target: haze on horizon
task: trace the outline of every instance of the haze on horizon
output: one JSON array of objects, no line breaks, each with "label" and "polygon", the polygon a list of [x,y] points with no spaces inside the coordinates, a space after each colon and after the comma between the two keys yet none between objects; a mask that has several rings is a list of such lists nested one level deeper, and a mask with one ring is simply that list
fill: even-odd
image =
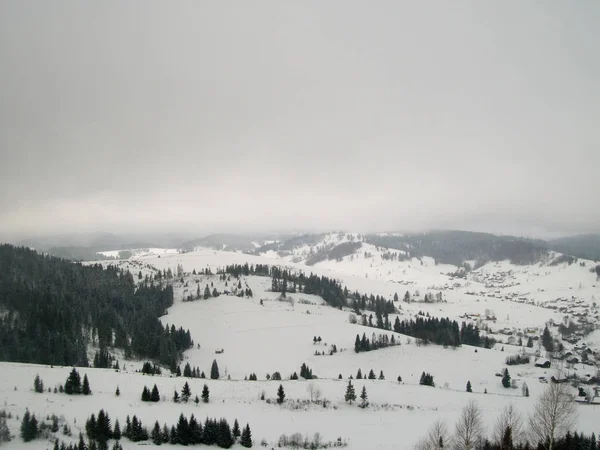
[{"label": "haze on horizon", "polygon": [[448,228],[546,237],[600,231],[599,187],[600,143],[598,124],[600,117],[600,2],[381,1],[375,4],[354,1],[308,2],[90,2],[6,0],[0,4],[0,237],[95,231],[178,232],[297,230],[405,230]]}]

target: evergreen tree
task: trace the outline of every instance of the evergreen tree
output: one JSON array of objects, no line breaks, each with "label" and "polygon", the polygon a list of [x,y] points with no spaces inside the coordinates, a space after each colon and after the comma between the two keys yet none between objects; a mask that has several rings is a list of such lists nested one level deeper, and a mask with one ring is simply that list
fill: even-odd
[{"label": "evergreen tree", "polygon": [[189,425],[188,421],[182,413],[179,418],[176,429],[178,442],[180,444],[186,446],[190,443],[190,434]]},{"label": "evergreen tree", "polygon": [[542,339],[542,344],[546,351],[551,352],[555,351],[554,350],[554,342],[552,337],[547,326],[546,326],[543,332]]},{"label": "evergreen tree", "polygon": [[213,379],[219,379],[220,377],[218,365],[216,359],[214,359],[211,367],[211,371],[210,378]]},{"label": "evergreen tree", "polygon": [[251,448],[253,444],[251,437],[251,433],[249,425],[247,424],[243,431],[241,435],[240,444],[241,445],[246,448]]},{"label": "evergreen tree", "polygon": [[349,382],[346,390],[345,397],[345,401],[351,404],[352,404],[352,402],[356,400],[356,396],[354,387],[351,382],[350,380]]},{"label": "evergreen tree", "polygon": [[368,375],[368,379],[376,379],[375,373],[374,373],[373,369],[371,369]]},{"label": "evergreen tree", "polygon": [[511,378],[508,369],[506,368],[503,375],[502,380],[502,384],[505,388],[509,388],[511,385]]},{"label": "evergreen tree", "polygon": [[278,404],[282,404],[285,399],[285,393],[282,385],[280,383],[277,393],[277,402]]},{"label": "evergreen tree", "polygon": [[379,380],[384,380],[385,378],[382,370],[380,371]]},{"label": "evergreen tree", "polygon": [[82,388],[82,394],[85,395],[90,395],[91,393],[91,391],[87,374],[84,375],[84,376]]},{"label": "evergreen tree", "polygon": [[467,392],[471,393],[472,391],[472,386],[470,380],[468,380],[466,386],[466,392]]},{"label": "evergreen tree", "polygon": [[362,408],[366,408],[368,405],[368,398],[366,388],[367,387],[363,386],[362,391],[360,396],[361,402],[359,406]]},{"label": "evergreen tree", "polygon": [[120,396],[120,390],[118,385],[115,392],[115,396]]},{"label": "evergreen tree", "polygon": [[179,403],[180,398],[178,393],[176,389],[174,392],[173,399],[173,400],[175,403]]},{"label": "evergreen tree", "polygon": [[362,379],[362,372],[360,368],[359,368],[357,372],[356,377],[357,380]]},{"label": "evergreen tree", "polygon": [[38,429],[38,422],[35,415],[30,414],[29,410],[26,410],[22,420],[20,431],[20,435],[24,442],[28,442],[37,438],[39,430]]},{"label": "evergreen tree", "polygon": [[115,421],[113,435],[112,433],[113,438],[117,440],[121,439],[121,431],[119,421],[117,418]]},{"label": "evergreen tree", "polygon": [[182,401],[187,403],[191,395],[191,390],[189,385],[187,381],[186,381],[182,389],[181,397]]},{"label": "evergreen tree", "polygon": [[189,363],[189,362],[185,365],[183,373],[184,378],[185,377],[191,377],[192,375],[191,367]]},{"label": "evergreen tree", "polygon": [[532,337],[529,337],[527,341],[527,346],[528,348],[532,348],[533,346],[533,341]]},{"label": "evergreen tree", "polygon": [[202,400],[204,403],[208,403],[209,401],[209,389],[207,385],[205,384],[204,383],[201,396],[202,396]]},{"label": "evergreen tree", "polygon": [[150,395],[149,400],[153,402],[159,402],[160,400],[160,394],[156,384],[154,384],[152,391]]},{"label": "evergreen tree", "polygon": [[37,393],[43,393],[44,391],[44,384],[39,375],[40,374],[37,374],[34,380],[34,391]]},{"label": "evergreen tree", "polygon": [[143,391],[141,395],[141,401],[146,402],[150,401],[150,392],[146,386],[144,386]]},{"label": "evergreen tree", "polygon": [[232,432],[235,439],[239,438],[241,436],[241,432],[239,424],[237,418],[234,421]]},{"label": "evergreen tree", "polygon": [[82,391],[80,375],[74,367],[68,377],[65,383],[64,388],[64,392],[69,395],[80,394]]}]

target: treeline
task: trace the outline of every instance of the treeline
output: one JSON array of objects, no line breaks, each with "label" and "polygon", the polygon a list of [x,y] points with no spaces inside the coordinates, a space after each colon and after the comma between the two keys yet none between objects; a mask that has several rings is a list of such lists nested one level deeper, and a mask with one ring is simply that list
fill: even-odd
[{"label": "treeline", "polygon": [[192,342],[189,332],[173,327],[163,327],[159,319],[173,303],[173,291],[171,286],[163,286],[150,281],[136,285],[130,273],[112,266],[104,268],[100,265],[86,266],[54,257],[39,254],[30,249],[3,244],[0,248],[0,307],[4,313],[0,319],[0,360],[70,366],[88,366],[86,352],[88,344],[95,343],[103,350],[110,347],[122,348],[128,356],[148,357],[168,366],[175,366],[183,351],[191,346]]},{"label": "treeline", "polygon": [[387,334],[380,334],[376,336],[374,332],[370,341],[364,332],[362,338],[357,333],[355,341],[354,349],[356,353],[369,351],[396,345],[400,343],[396,341],[394,334],[389,338]]},{"label": "treeline", "polygon": [[479,328],[471,323],[467,324],[464,321],[459,329],[457,321],[452,321],[448,318],[422,317],[418,317],[414,319],[400,321],[397,316],[394,325],[394,331],[398,333],[405,334],[420,340],[424,343],[432,343],[445,346],[457,347],[462,344],[476,346],[483,346],[489,349],[495,342],[487,337],[481,339]]},{"label": "treeline", "polygon": [[90,441],[98,444],[98,448],[107,448],[107,442],[111,439],[119,440],[124,437],[134,442],[142,442],[150,440],[156,445],[167,443],[174,445],[216,445],[222,448],[230,448],[237,442],[246,447],[252,447],[251,431],[248,423],[242,431],[236,418],[232,428],[225,418],[218,419],[206,418],[203,424],[195,418],[193,413],[188,420],[182,413],[176,425],[169,427],[166,423],[162,426],[156,421],[151,433],[135,415],[131,418],[127,416],[125,426],[122,431],[118,420],[115,421],[114,428],[107,412],[100,410],[97,416],[93,414],[87,419],[85,427],[87,436]]}]

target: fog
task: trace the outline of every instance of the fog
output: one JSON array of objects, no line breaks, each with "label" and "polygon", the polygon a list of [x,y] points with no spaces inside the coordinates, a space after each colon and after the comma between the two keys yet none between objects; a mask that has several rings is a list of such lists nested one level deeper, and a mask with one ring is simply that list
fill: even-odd
[{"label": "fog", "polygon": [[539,237],[600,231],[599,183],[600,59],[600,2],[485,2],[473,1],[375,2],[334,1],[184,2],[97,2],[4,0],[0,6],[0,237],[90,231],[207,233],[212,231],[305,230],[339,229],[365,231],[447,228],[530,235]]}]

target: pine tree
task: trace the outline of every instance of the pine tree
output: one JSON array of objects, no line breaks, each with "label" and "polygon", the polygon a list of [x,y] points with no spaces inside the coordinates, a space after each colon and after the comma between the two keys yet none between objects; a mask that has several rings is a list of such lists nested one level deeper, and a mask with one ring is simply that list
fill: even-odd
[{"label": "pine tree", "polygon": [[173,401],[176,403],[179,403],[180,398],[178,393],[175,389],[173,397]]},{"label": "pine tree", "polygon": [[90,395],[91,393],[91,391],[87,374],[84,375],[84,376],[82,388],[82,394],[85,395]]},{"label": "pine tree", "polygon": [[472,386],[470,380],[468,380],[466,386],[466,392],[467,392],[471,393],[472,391]]},{"label": "pine tree", "polygon": [[508,369],[506,368],[503,375],[502,380],[502,384],[505,388],[509,388],[511,385],[511,378]]},{"label": "pine tree", "polygon": [[115,396],[120,396],[120,390],[118,385],[115,392]]},{"label": "pine tree", "polygon": [[20,435],[24,442],[28,442],[37,438],[38,432],[38,422],[35,416],[30,414],[29,410],[26,410],[22,420],[20,431]]},{"label": "pine tree", "polygon": [[189,365],[189,361],[185,366],[184,368],[183,375],[185,377],[191,377],[192,373],[190,363]]},{"label": "pine tree", "polygon": [[156,384],[154,384],[152,391],[150,395],[149,400],[153,402],[159,402],[160,400],[160,394]]},{"label": "pine tree", "polygon": [[385,378],[382,370],[380,371],[379,380],[384,380]]},{"label": "pine tree", "polygon": [[349,404],[353,404],[351,403],[356,400],[356,396],[354,387],[351,382],[350,380],[349,382],[346,390],[345,397],[345,401],[349,403]]},{"label": "pine tree", "polygon": [[546,351],[551,352],[555,351],[554,350],[554,343],[551,335],[547,326],[546,326],[543,332],[542,339],[542,344]]},{"label": "pine tree", "polygon": [[144,385],[143,391],[141,395],[141,401],[146,402],[150,401],[150,393],[147,387],[145,386]]},{"label": "pine tree", "polygon": [[80,375],[74,367],[68,377],[65,383],[64,388],[64,392],[69,395],[74,395],[81,394],[82,389],[81,386],[81,382]]},{"label": "pine tree", "polygon": [[357,372],[356,377],[357,380],[362,379],[362,372],[360,368],[359,368]]},{"label": "pine tree", "polygon": [[234,436],[235,439],[239,438],[241,436],[241,432],[237,418],[234,421],[234,423],[232,432]]},{"label": "pine tree", "polygon": [[113,438],[117,440],[121,439],[121,431],[119,421],[117,418],[115,421],[113,435],[112,433]]},{"label": "pine tree", "polygon": [[285,393],[282,385],[280,383],[277,393],[277,402],[278,404],[282,404],[285,399]]},{"label": "pine tree", "polygon": [[186,381],[182,389],[181,397],[182,401],[187,403],[191,395],[191,390],[189,385],[187,381]]},{"label": "pine tree", "polygon": [[241,435],[240,444],[241,445],[246,448],[251,448],[253,444],[251,437],[251,433],[249,425],[247,424],[243,431]]},{"label": "pine tree", "polygon": [[361,403],[359,406],[364,409],[365,408],[368,406],[368,398],[366,388],[367,387],[363,386],[362,391],[360,396],[361,402]]},{"label": "pine tree", "polygon": [[368,375],[368,379],[376,379],[375,373],[374,373],[373,369],[371,369]]},{"label": "pine tree", "polygon": [[218,365],[216,359],[214,359],[211,367],[211,371],[210,378],[213,379],[219,379],[220,377]]},{"label": "pine tree", "polygon": [[200,400],[197,394],[194,399],[194,403],[197,405],[199,404]]},{"label": "pine tree", "polygon": [[44,384],[39,375],[40,374],[37,374],[34,381],[34,391],[37,393],[43,393],[44,391]]},{"label": "pine tree", "polygon": [[207,385],[205,383],[202,390],[201,398],[202,396],[202,400],[204,403],[208,403],[209,401],[209,389]]}]

